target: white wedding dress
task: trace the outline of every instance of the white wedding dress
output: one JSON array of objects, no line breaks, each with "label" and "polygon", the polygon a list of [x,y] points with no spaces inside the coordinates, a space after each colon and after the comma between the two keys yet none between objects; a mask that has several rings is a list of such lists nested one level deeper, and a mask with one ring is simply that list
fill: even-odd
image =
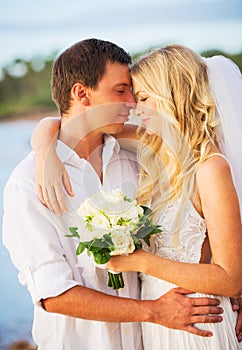
[{"label": "white wedding dress", "polygon": [[[231,303],[229,298],[215,296],[221,300],[221,306],[224,310],[222,323],[211,324],[195,324],[199,329],[208,329],[213,332],[213,336],[208,338],[194,335],[185,331],[173,330],[165,327],[150,323],[142,323],[144,350],[235,350],[242,349],[242,343],[238,343],[235,332],[235,328],[237,316],[237,312],[232,311]],[[177,205],[173,205],[167,208],[162,214],[159,223],[164,231],[160,234],[156,235],[152,252],[157,255],[181,262],[197,263],[200,261],[202,245],[206,236],[206,227],[204,219],[198,213],[190,201],[186,205],[183,221],[177,237],[172,233],[172,223],[174,223],[174,217],[177,212],[179,204],[177,200]],[[142,299],[155,299],[172,289],[175,285],[153,277],[141,274],[142,284]],[[191,297],[208,296],[212,296],[199,293],[191,294]]]}]

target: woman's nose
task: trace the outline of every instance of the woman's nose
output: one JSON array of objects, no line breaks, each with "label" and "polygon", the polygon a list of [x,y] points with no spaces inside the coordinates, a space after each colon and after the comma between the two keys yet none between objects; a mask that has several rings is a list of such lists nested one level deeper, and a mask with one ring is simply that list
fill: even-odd
[{"label": "woman's nose", "polygon": [[140,106],[138,105],[136,105],[136,107],[134,111],[135,116],[139,117],[144,113]]}]

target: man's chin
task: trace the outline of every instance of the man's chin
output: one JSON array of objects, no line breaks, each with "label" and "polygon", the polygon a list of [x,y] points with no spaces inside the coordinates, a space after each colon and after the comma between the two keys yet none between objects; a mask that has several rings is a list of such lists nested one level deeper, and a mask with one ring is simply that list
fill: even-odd
[{"label": "man's chin", "polygon": [[122,132],[124,127],[124,123],[118,123],[114,124],[109,126],[111,127],[108,127],[106,133],[112,134],[116,134]]}]

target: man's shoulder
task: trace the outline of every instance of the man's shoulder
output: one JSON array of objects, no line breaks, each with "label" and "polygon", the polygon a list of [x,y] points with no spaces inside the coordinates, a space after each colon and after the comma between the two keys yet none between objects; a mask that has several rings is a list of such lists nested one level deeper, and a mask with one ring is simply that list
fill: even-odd
[{"label": "man's shoulder", "polygon": [[13,170],[8,179],[6,186],[8,186],[11,184],[15,184],[23,187],[28,185],[34,183],[35,179],[35,167],[34,152],[30,152],[23,160],[19,162],[15,168]]}]

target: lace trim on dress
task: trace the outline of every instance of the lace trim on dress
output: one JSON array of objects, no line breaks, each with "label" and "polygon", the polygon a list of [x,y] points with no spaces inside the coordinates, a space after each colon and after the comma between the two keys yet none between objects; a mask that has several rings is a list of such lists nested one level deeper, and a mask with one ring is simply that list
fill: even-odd
[{"label": "lace trim on dress", "polygon": [[182,222],[178,231],[177,244],[174,241],[174,232],[173,227],[179,205],[180,198],[175,203],[167,207],[167,208],[162,214],[158,223],[162,227],[162,232],[154,237],[154,248],[152,252],[157,255],[178,261],[194,263],[199,263],[201,256],[202,245],[206,237],[206,227],[205,220],[198,214],[191,201],[188,201],[184,213]]}]

